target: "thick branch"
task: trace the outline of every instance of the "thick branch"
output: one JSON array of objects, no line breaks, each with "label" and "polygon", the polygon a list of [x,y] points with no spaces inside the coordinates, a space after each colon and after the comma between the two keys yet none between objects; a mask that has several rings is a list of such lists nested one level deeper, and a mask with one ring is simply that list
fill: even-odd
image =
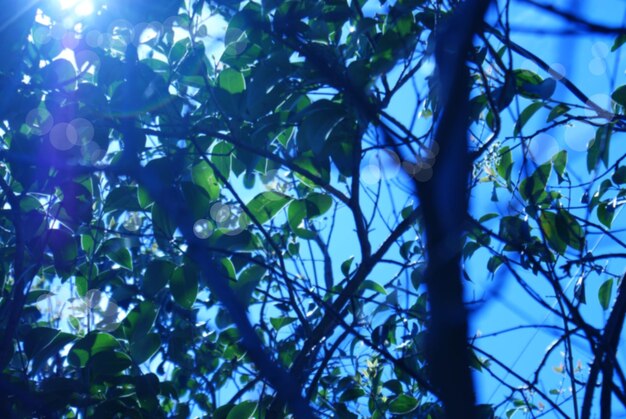
[{"label": "thick branch", "polygon": [[424,184],[415,179],[415,185],[424,217],[424,223],[427,239],[428,264],[425,277],[430,303],[431,324],[428,331],[427,352],[431,380],[446,409],[447,418],[470,418],[475,416],[475,394],[470,370],[467,343],[467,313],[464,305],[460,263],[463,227],[467,212],[468,199],[467,188],[471,166],[468,149],[467,138],[469,127],[469,74],[466,64],[466,58],[472,44],[472,37],[480,28],[489,2],[485,0],[474,0],[462,4],[439,29],[436,35],[435,55],[439,88],[440,113],[436,124],[435,141],[440,147],[432,178]]},{"label": "thick branch", "polygon": [[626,312],[626,275],[621,280],[618,290],[616,300],[605,326],[601,341],[600,346],[590,370],[583,402],[581,418],[586,419],[590,418],[595,389],[598,376],[601,370],[603,377],[602,381],[601,400],[601,418],[610,418],[613,371],[615,367],[617,350]]}]

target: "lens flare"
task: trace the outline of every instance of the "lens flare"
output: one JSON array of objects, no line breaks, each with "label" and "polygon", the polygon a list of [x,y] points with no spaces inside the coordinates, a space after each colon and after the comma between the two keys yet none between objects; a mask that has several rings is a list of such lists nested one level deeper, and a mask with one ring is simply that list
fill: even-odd
[{"label": "lens flare", "polygon": [[93,13],[95,8],[92,0],[59,0],[59,3],[62,10],[66,10],[72,8],[75,15],[82,17],[90,15]]}]

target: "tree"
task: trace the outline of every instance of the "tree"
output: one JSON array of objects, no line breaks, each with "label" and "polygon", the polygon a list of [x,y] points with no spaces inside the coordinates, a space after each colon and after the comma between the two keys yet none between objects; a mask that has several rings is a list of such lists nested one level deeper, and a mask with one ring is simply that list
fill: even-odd
[{"label": "tree", "polygon": [[[619,216],[626,177],[623,148],[615,142],[625,128],[626,87],[613,84],[608,105],[589,98],[583,88],[516,41],[510,19],[515,6],[563,20],[554,31],[611,37],[616,57],[626,39],[624,27],[587,21],[570,11],[530,0],[516,6],[509,2],[400,0],[390,3],[327,1],[46,1],[33,4],[6,2],[1,9],[4,60],[0,62],[1,167],[0,350],[0,405],[6,417],[285,417],[509,417],[515,413],[589,418],[593,411],[607,417],[626,403],[626,384],[618,353],[626,302],[619,260],[625,256]],[[489,306],[513,279],[524,305],[553,317],[557,322],[521,324],[481,335],[468,328],[468,318],[491,327],[473,308]],[[494,342],[500,335],[529,347],[528,329],[557,340],[525,366],[510,362]],[[572,125],[591,143],[568,148],[546,135]],[[497,402],[474,392],[495,385]],[[519,66],[522,58],[536,67],[535,71]]]}]

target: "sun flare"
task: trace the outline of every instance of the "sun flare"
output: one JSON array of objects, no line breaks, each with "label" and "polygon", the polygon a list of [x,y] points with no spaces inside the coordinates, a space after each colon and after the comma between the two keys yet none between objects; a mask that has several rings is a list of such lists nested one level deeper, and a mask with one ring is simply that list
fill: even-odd
[{"label": "sun flare", "polygon": [[78,16],[86,16],[90,15],[94,12],[95,8],[92,0],[59,0],[60,5],[61,9],[65,10],[73,8],[73,12]]}]

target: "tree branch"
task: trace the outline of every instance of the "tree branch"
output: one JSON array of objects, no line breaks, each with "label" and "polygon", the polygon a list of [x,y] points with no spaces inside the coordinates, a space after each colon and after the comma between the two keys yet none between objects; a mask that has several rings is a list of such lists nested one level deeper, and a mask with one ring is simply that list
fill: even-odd
[{"label": "tree branch", "polygon": [[436,122],[435,140],[440,149],[431,179],[423,184],[414,178],[415,187],[423,210],[428,262],[425,277],[429,298],[431,315],[427,341],[427,359],[429,363],[431,381],[443,402],[448,418],[475,418],[475,395],[469,364],[469,355],[467,345],[467,313],[464,305],[460,263],[463,231],[467,212],[468,198],[467,189],[471,166],[467,141],[469,126],[469,73],[466,63],[466,57],[472,45],[472,36],[482,28],[484,14],[489,4],[488,0],[476,0],[463,3],[438,28],[436,33],[435,56],[439,86],[440,113]]},{"label": "tree branch", "polygon": [[197,238],[193,232],[194,218],[186,206],[180,192],[171,185],[163,185],[153,173],[149,173],[144,167],[129,168],[129,175],[138,182],[175,222],[188,244],[187,254],[200,268],[212,292],[228,311],[241,334],[243,348],[247,349],[247,354],[258,367],[260,372],[277,392],[277,397],[287,404],[296,418],[308,419],[315,417],[308,403],[302,395],[301,389],[292,376],[275,363],[268,355],[247,316],[246,310],[241,304],[229,284],[228,278],[223,275],[212,260],[207,257],[210,253],[201,239]]},{"label": "tree branch", "polygon": [[601,395],[601,418],[610,418],[611,400],[613,372],[616,362],[616,353],[626,314],[626,274],[621,280],[618,290],[616,300],[605,326],[595,358],[590,370],[583,401],[581,418],[586,419],[590,418],[596,384],[598,376],[601,370],[603,375]]}]

